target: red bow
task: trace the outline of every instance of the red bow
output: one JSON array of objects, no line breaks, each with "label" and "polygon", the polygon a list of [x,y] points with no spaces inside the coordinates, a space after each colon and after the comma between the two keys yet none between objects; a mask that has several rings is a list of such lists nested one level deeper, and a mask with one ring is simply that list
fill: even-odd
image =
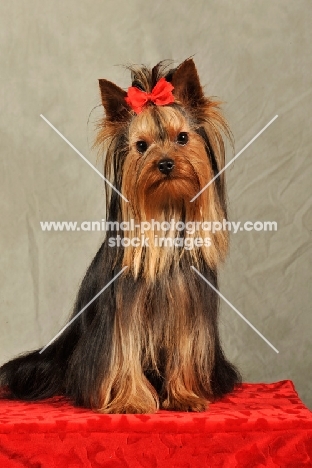
[{"label": "red bow", "polygon": [[174,97],[171,91],[175,88],[170,83],[166,81],[163,76],[157,83],[150,94],[135,87],[129,87],[127,96],[125,99],[129,106],[134,110],[136,114],[140,113],[143,109],[143,106],[148,102],[152,102],[157,105],[165,105],[174,102]]}]

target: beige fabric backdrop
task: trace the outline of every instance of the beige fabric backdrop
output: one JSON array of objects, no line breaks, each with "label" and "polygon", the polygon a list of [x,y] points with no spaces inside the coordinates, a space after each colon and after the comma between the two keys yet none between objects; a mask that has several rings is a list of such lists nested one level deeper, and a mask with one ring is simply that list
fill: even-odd
[{"label": "beige fabric backdrop", "polygon": [[310,0],[235,0],[170,1],[126,0],[78,1],[12,0],[0,3],[1,135],[1,335],[0,360],[4,362],[18,353],[44,345],[60,330],[70,312],[80,282],[104,234],[84,232],[41,232],[39,221],[48,220],[98,220],[104,216],[104,182],[40,117],[41,112],[100,170],[101,165],[91,147],[98,108],[88,118],[92,108],[100,103],[97,79],[105,77],[126,88],[130,82],[128,73],[120,64],[141,63],[152,65],[163,59],[173,59],[178,63],[193,54],[208,95],[218,95],[225,103],[224,110],[235,137],[235,147],[237,152],[278,113],[278,118],[236,161],[226,172],[230,204],[230,216],[233,221],[277,220],[278,232],[241,232],[231,236],[231,252],[221,274],[221,292],[279,351],[278,355],[226,304],[222,302],[221,325],[223,342],[228,355],[240,368],[246,381],[254,382],[292,379],[305,403],[312,406],[311,360],[311,184],[312,161],[311,150],[312,13]]}]

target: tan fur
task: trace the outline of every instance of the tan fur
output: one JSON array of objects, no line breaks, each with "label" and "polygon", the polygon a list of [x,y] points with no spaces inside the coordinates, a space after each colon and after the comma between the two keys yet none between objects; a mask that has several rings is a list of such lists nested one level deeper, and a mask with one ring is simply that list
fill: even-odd
[{"label": "tan fur", "polygon": [[[160,408],[187,411],[203,411],[213,396],[211,377],[214,369],[216,346],[220,347],[216,333],[215,323],[217,311],[208,312],[193,272],[180,270],[184,257],[199,269],[204,265],[214,272],[225,257],[228,246],[227,231],[209,232],[211,246],[204,245],[188,250],[178,246],[156,246],[156,239],[163,238],[167,241],[181,236],[185,240],[194,241],[195,237],[205,238],[208,233],[201,230],[181,235],[178,231],[168,231],[157,229],[144,232],[150,246],[123,247],[122,266],[128,267],[116,287],[116,308],[111,365],[108,375],[103,381],[101,389],[101,411],[105,413],[150,413]],[[223,169],[225,158],[223,135],[231,137],[229,129],[219,110],[219,102],[206,98],[203,94],[193,60],[187,60],[174,73],[172,82],[175,87],[175,105],[155,106],[149,102],[137,116],[125,103],[124,92],[105,80],[100,80],[102,99],[107,115],[100,125],[96,144],[106,151],[105,176],[118,185],[128,202],[119,199],[120,209],[115,217],[118,222],[134,220],[135,224],[154,221],[214,222],[226,219],[225,187],[224,174],[219,179],[219,189],[212,183],[194,202],[190,201],[214,176],[200,127],[208,137],[218,170]],[[132,68],[134,78],[146,92],[151,92],[153,80],[165,71],[161,63],[152,70]],[[174,170],[168,175],[161,173],[157,165],[164,157],[174,160]],[[154,375],[164,383],[159,394],[148,379],[147,375]],[[124,231],[123,236],[131,239],[141,238],[142,232],[137,228],[133,231]],[[188,134],[188,143],[182,146],[177,140],[181,131]],[[147,150],[141,154],[136,146],[139,141],[147,142]],[[108,187],[107,194],[109,201],[112,193]],[[114,114],[113,98],[117,110]]]},{"label": "tan fur", "polygon": [[[103,382],[102,391],[103,398],[101,412],[112,413],[155,412],[158,408],[203,411],[207,405],[207,396],[211,393],[208,369],[212,369],[214,358],[214,349],[213,334],[208,332],[200,312],[201,302],[194,304],[197,310],[194,314],[189,314],[190,308],[189,297],[185,294],[186,288],[185,279],[177,270],[174,282],[166,281],[160,286],[172,298],[168,302],[168,308],[165,314],[156,314],[152,309],[154,302],[147,308],[142,307],[145,297],[151,291],[147,285],[141,287],[132,304],[126,304],[119,295],[117,315],[116,317],[113,356],[109,378]],[[160,400],[155,390],[144,375],[145,369],[153,369],[156,374],[162,374],[167,382],[164,394],[160,396]],[[158,369],[159,350],[164,350],[166,357],[166,364],[164,369]]]},{"label": "tan fur", "polygon": [[[123,180],[122,190],[130,203],[122,202],[123,221],[129,221],[134,218],[137,223],[154,219],[160,222],[172,219],[176,222],[180,220],[184,210],[186,220],[198,222],[211,221],[220,221],[226,216],[216,196],[214,183],[191,204],[190,200],[213,178],[211,168],[207,163],[207,157],[202,139],[191,127],[190,123],[175,109],[168,107],[146,108],[130,125],[129,152],[123,169],[127,175]],[[184,254],[174,247],[165,249],[154,245],[154,236],[163,237],[167,235],[165,231],[148,231],[145,236],[149,238],[149,248],[129,246],[125,248],[123,265],[131,268],[135,278],[138,274],[141,266],[144,262],[144,276],[152,281],[156,275],[165,275],[173,260]],[[200,247],[201,253],[209,265],[213,268],[224,258],[227,250],[228,240],[226,231],[220,231],[211,235],[212,245],[208,247]],[[168,178],[159,172],[156,162],[165,157],[175,159],[175,168],[174,175]],[[156,112],[167,131],[166,139],[160,142],[158,134],[159,130],[152,115]],[[189,132],[189,144],[180,147],[176,142],[177,135],[181,132]],[[142,155],[137,152],[134,144],[139,140],[145,140],[149,145],[148,151]],[[204,238],[206,234],[202,231],[187,235],[191,238],[198,237]],[[191,252],[195,264],[198,265],[198,250],[193,248]],[[137,230],[133,232],[125,232],[126,236],[140,237],[141,233]],[[220,149],[217,143],[220,137],[215,131],[215,147],[219,154]],[[179,232],[170,232],[173,238],[177,236]],[[217,154],[222,163],[223,155]]]}]

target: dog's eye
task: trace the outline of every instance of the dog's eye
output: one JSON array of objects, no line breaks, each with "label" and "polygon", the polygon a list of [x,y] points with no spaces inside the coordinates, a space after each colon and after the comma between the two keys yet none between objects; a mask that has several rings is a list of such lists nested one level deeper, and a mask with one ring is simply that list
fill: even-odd
[{"label": "dog's eye", "polygon": [[184,145],[188,142],[189,136],[188,138],[188,133],[186,132],[180,132],[178,135],[177,139],[177,143],[180,145]]},{"label": "dog's eye", "polygon": [[138,152],[142,154],[146,151],[148,147],[147,143],[143,140],[141,140],[136,142],[136,148]]}]

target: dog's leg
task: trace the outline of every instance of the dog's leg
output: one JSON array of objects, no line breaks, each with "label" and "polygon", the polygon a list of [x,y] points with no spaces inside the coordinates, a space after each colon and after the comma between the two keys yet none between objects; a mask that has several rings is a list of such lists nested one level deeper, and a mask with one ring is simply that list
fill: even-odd
[{"label": "dog's leg", "polygon": [[104,413],[153,413],[159,408],[159,401],[156,389],[152,385],[144,374],[142,363],[144,348],[144,337],[146,324],[144,318],[144,299],[146,291],[143,285],[136,282],[130,274],[120,280],[116,294],[116,311],[110,362],[110,367],[101,385],[101,402],[100,411]]},{"label": "dog's leg", "polygon": [[[162,392],[161,407],[168,410],[201,412],[207,409],[208,404],[208,400],[211,395],[209,376],[210,376],[209,363],[206,364],[207,368],[206,373],[202,367],[203,362],[198,362],[201,358],[198,352],[198,343],[194,347],[194,336],[191,330],[188,339],[185,333],[185,340],[181,339],[176,347],[173,355],[167,357],[167,364],[165,374],[165,384]],[[203,355],[205,363],[208,359]],[[199,334],[197,334],[198,341],[200,340]]]},{"label": "dog's leg", "polygon": [[187,378],[191,377],[189,370],[185,369],[184,373],[180,372],[178,376],[177,373],[173,373],[170,377],[170,379],[167,383],[164,395],[164,399],[161,404],[161,408],[168,410],[179,411],[186,411],[201,412],[206,410],[209,402],[208,399],[201,395],[191,388],[192,382],[186,382],[184,378],[187,371],[188,373]]},{"label": "dog's leg", "polygon": [[[102,397],[102,402],[100,411],[104,413],[153,413],[159,408],[159,402],[157,392],[153,386],[143,374],[140,355],[141,353],[139,340],[129,333],[123,334],[120,338],[114,339],[112,354],[111,369],[107,376],[103,381],[101,389]],[[117,334],[121,333],[119,328]]]},{"label": "dog's leg", "polygon": [[[215,348],[217,337],[217,328],[216,330],[218,302],[216,295],[203,281],[199,281],[186,262],[180,262],[180,271],[176,271],[167,281],[166,288],[167,292],[167,320],[164,327],[164,331],[166,350],[166,357],[164,361],[164,383],[161,395],[161,408],[180,411],[203,411],[207,408],[209,400],[213,400],[213,392],[211,379],[215,361]],[[208,269],[205,272],[207,277],[216,284],[216,275]]]}]

